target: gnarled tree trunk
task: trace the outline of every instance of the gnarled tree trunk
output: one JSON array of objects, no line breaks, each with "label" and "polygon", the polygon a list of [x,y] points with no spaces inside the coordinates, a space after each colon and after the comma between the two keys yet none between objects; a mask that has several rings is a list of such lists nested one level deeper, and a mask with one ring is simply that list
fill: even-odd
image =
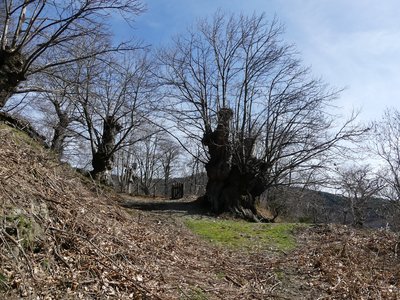
[{"label": "gnarled tree trunk", "polygon": [[241,166],[232,159],[232,148],[229,142],[229,123],[233,112],[229,109],[221,109],[218,115],[218,125],[213,132],[209,127],[203,138],[203,144],[208,147],[210,159],[206,166],[208,181],[204,198],[207,203],[215,213],[230,212],[245,219],[253,221],[267,221],[257,211],[256,204],[256,200],[267,187],[266,181],[263,177],[263,171],[266,167],[262,161],[251,158],[248,160],[245,166]]},{"label": "gnarled tree trunk", "polygon": [[209,128],[207,128],[202,141],[204,145],[208,147],[210,158],[208,162],[205,166],[207,173],[208,179],[205,198],[209,203],[213,211],[218,213],[221,212],[227,208],[224,197],[223,192],[226,182],[229,177],[231,168],[230,163],[231,157],[232,155],[229,143],[229,123],[233,113],[230,109],[222,109],[219,113],[218,118],[219,116],[217,128],[213,131]]},{"label": "gnarled tree trunk", "polygon": [[104,174],[112,169],[112,165],[114,158],[115,137],[122,128],[113,116],[109,116],[104,120],[103,127],[103,133],[101,141],[96,150],[93,154],[92,163],[93,170],[91,172],[91,177],[107,182],[107,178],[104,178]]},{"label": "gnarled tree trunk", "polygon": [[25,59],[23,55],[17,51],[5,50],[0,50],[0,108],[4,107],[7,101],[12,95],[20,82],[26,80],[24,70]]}]

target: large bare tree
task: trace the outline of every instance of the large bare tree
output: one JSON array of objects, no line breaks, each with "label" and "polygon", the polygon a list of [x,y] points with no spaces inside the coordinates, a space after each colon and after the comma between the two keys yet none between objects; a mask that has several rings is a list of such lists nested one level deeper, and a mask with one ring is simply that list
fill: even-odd
[{"label": "large bare tree", "polygon": [[20,83],[33,74],[39,73],[59,65],[67,64],[73,61],[91,57],[98,53],[102,53],[117,49],[130,48],[129,44],[110,45],[100,48],[82,51],[80,56],[72,58],[69,54],[69,45],[79,39],[109,35],[106,20],[113,14],[122,14],[127,20],[141,12],[143,8],[139,0],[2,0],[0,4],[0,108],[4,106],[7,101],[15,92]]},{"label": "large bare tree", "polygon": [[167,116],[176,122],[177,130],[203,144],[208,157],[205,165],[208,177],[208,183],[204,199],[215,212],[230,211],[250,220],[261,219],[256,209],[256,199],[264,191],[274,186],[299,182],[324,166],[332,150],[343,141],[350,140],[364,131],[354,125],[354,115],[341,123],[333,112],[332,102],[338,95],[338,91],[329,89],[324,82],[312,78],[308,69],[303,68],[294,48],[282,42],[282,27],[277,20],[267,21],[264,15],[242,16],[237,17],[217,13],[211,21],[201,21],[196,28],[176,38],[172,46],[160,52],[159,59],[163,67],[159,76],[165,88],[165,93],[171,104]]},{"label": "large bare tree", "polygon": [[[111,50],[106,53],[97,53],[89,58],[83,59],[81,53],[86,52],[95,53],[97,49],[107,48],[109,41],[108,37],[96,36],[92,36],[75,40],[72,44],[68,45],[70,63],[63,65],[58,65],[41,73],[36,75],[31,82],[31,86],[42,87],[34,93],[29,93],[26,101],[33,110],[41,113],[41,118],[36,118],[35,121],[41,123],[46,127],[52,130],[50,145],[51,149],[61,157],[63,157],[64,150],[68,145],[68,140],[72,141],[77,139],[78,135],[73,133],[72,126],[75,130],[74,122],[79,122],[81,116],[77,110],[81,97],[83,88],[87,86],[88,90],[90,86],[86,85],[90,76],[92,85],[98,79],[104,70],[104,62],[110,59],[110,55],[118,55],[117,52]],[[88,95],[92,95],[91,99],[94,99],[92,91],[87,91]],[[120,52],[119,55],[124,56]]]}]

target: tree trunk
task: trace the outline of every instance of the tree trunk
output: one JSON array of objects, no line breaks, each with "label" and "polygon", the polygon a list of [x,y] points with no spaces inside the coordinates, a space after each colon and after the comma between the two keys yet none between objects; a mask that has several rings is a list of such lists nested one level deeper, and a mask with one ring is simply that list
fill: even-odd
[{"label": "tree trunk", "polygon": [[104,174],[112,169],[112,164],[114,159],[114,155],[115,139],[118,132],[122,129],[115,118],[112,116],[108,116],[104,122],[103,127],[103,133],[101,141],[96,150],[93,154],[92,163],[93,170],[91,172],[92,177],[105,182],[105,183],[109,183],[107,178],[104,177]]},{"label": "tree trunk", "polygon": [[164,196],[167,197],[168,195],[168,186],[170,175],[170,164],[168,163],[164,168]]},{"label": "tree trunk", "polygon": [[0,50],[0,108],[4,107],[4,106],[8,100],[14,93],[16,88],[20,82],[25,80],[25,74],[23,68],[25,63],[25,59],[23,55],[16,51],[4,50]]},{"label": "tree trunk", "polygon": [[352,198],[351,201],[351,210],[353,217],[353,226],[358,228],[362,228],[364,224],[364,215],[362,209],[363,199],[356,198]]},{"label": "tree trunk", "polygon": [[232,116],[232,111],[229,109],[222,109],[218,115],[218,124],[215,130],[208,129],[203,138],[203,144],[208,147],[210,159],[206,166],[208,180],[206,188],[206,193],[203,199],[211,208],[215,213],[230,212],[242,218],[253,221],[267,221],[257,212],[256,205],[256,199],[266,188],[265,181],[260,175],[265,167],[262,163],[254,159],[249,159],[247,164],[244,168],[240,168],[232,159],[232,150],[229,144],[229,122]]},{"label": "tree trunk", "polygon": [[142,183],[141,185],[141,189],[145,196],[146,194],[146,196],[150,195],[150,188],[146,185]]},{"label": "tree trunk", "polygon": [[63,113],[64,114],[59,115],[59,121],[55,127],[54,129],[54,133],[51,145],[51,150],[58,154],[61,159],[64,149],[64,145],[65,139],[67,136],[67,129],[70,122],[70,120],[67,114]]}]

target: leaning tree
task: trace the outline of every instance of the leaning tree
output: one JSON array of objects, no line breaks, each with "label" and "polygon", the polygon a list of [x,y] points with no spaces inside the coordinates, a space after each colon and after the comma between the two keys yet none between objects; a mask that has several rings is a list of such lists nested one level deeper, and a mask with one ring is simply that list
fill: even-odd
[{"label": "leaning tree", "polygon": [[294,48],[282,42],[282,27],[275,19],[268,23],[264,15],[242,16],[226,16],[218,12],[211,21],[205,20],[199,22],[197,28],[177,37],[172,45],[160,51],[158,58],[162,66],[159,77],[165,89],[165,95],[170,104],[166,109],[166,117],[176,122],[177,138],[183,135],[195,139],[202,144],[207,155],[206,167],[208,182],[203,200],[216,212],[230,211],[249,220],[259,220],[261,216],[257,213],[256,202],[259,195],[274,186],[299,183],[322,167],[332,151],[341,141],[350,140],[364,131],[354,124],[355,115],[340,124],[333,110],[332,101],[338,97],[338,91],[331,89],[323,82],[312,78],[308,69],[303,67]]},{"label": "leaning tree", "polygon": [[122,14],[127,20],[141,12],[143,8],[139,0],[50,0],[2,0],[0,4],[0,109],[4,106],[7,101],[17,90],[21,83],[34,74],[40,73],[60,65],[64,65],[74,61],[90,57],[96,54],[133,47],[125,43],[117,45],[88,50],[79,57],[71,58],[69,54],[69,45],[79,39],[109,35],[106,21],[111,14]]}]

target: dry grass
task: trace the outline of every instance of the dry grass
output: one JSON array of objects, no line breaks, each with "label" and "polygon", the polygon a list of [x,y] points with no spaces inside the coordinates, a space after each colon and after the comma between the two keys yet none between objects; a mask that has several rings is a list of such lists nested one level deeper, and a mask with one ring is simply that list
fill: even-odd
[{"label": "dry grass", "polygon": [[138,298],[149,299],[195,299],[200,296],[208,299],[262,298],[269,294],[268,289],[276,281],[267,271],[256,280],[253,275],[254,268],[259,268],[260,262],[251,260],[241,255],[233,255],[227,250],[211,247],[189,232],[179,221],[133,210],[130,214],[120,207],[113,195],[104,193],[79,179],[74,171],[50,158],[48,152],[31,146],[26,138],[3,126],[0,130],[0,202],[1,218],[0,233],[1,293],[8,298],[44,298],[48,296],[58,299],[64,298],[75,299],[107,298],[124,299]]},{"label": "dry grass", "polygon": [[110,192],[104,192],[90,182],[84,181],[70,168],[55,161],[47,151],[33,145],[28,138],[5,126],[0,127],[0,298],[13,299],[146,299],[316,299],[396,299],[399,292],[399,278],[398,235],[383,231],[357,231],[342,227],[325,227],[309,228],[304,231],[300,240],[300,248],[285,254],[264,250],[244,251],[215,246],[203,241],[187,229],[180,218],[170,214],[143,212],[121,208],[118,198]]},{"label": "dry grass", "polygon": [[295,266],[298,274],[303,274],[306,279],[305,283],[308,288],[316,289],[325,294],[325,299],[400,299],[400,261],[399,252],[400,240],[398,234],[384,230],[357,230],[345,226],[323,225],[304,232],[304,246],[296,250],[291,256],[280,263],[278,268],[291,269]]}]

